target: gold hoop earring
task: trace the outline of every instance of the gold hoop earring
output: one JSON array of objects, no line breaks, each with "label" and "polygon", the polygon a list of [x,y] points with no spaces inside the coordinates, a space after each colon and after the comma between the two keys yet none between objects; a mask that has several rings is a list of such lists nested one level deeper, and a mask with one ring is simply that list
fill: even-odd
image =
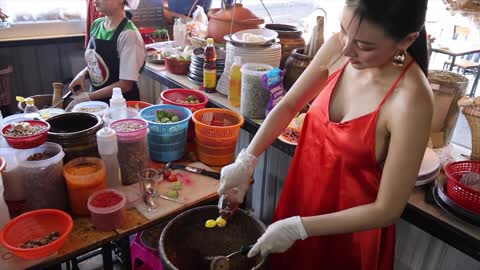
[{"label": "gold hoop earring", "polygon": [[393,65],[399,67],[403,67],[405,63],[406,54],[403,50],[398,52],[393,56],[392,63]]}]

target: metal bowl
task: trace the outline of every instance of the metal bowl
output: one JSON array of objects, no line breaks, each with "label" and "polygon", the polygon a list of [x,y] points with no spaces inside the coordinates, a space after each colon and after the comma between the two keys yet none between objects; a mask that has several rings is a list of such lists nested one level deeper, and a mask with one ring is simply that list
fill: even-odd
[{"label": "metal bowl", "polygon": [[[228,223],[225,227],[205,228],[205,221],[209,219],[215,219],[218,215],[218,208],[215,206],[204,206],[189,210],[177,216],[169,222],[162,232],[159,245],[160,253],[165,269],[200,270],[204,269],[208,270],[210,261],[205,257],[222,256],[227,255],[238,250],[243,246],[247,246],[255,243],[265,230],[265,225],[257,218],[252,214],[240,209],[232,216],[228,219]],[[231,270],[236,269],[241,270],[246,269],[261,269],[264,265],[266,261],[265,257],[257,256],[253,258],[247,258],[247,256],[235,256],[230,258],[229,265]]]}]

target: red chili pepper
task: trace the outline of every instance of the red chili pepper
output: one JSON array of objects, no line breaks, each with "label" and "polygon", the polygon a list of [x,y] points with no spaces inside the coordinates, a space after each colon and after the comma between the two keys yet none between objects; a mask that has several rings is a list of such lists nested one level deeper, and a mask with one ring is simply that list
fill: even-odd
[{"label": "red chili pepper", "polygon": [[102,208],[111,207],[119,203],[122,199],[122,197],[116,193],[111,191],[107,191],[97,194],[90,202],[90,204],[95,207]]}]

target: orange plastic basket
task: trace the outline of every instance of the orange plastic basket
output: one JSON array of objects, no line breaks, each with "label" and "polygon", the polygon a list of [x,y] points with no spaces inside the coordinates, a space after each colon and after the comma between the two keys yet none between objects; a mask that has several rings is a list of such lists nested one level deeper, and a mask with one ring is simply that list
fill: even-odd
[{"label": "orange plastic basket", "polygon": [[236,145],[238,140],[238,137],[223,138],[216,138],[205,136],[197,133],[196,138],[197,142],[207,146],[218,147],[226,147],[234,145]]},{"label": "orange plastic basket", "polygon": [[447,195],[455,202],[466,209],[474,212],[480,215],[480,192],[461,183],[460,184],[460,180],[465,173],[469,172],[473,172],[480,173],[480,161],[461,161],[457,162],[448,163],[445,168],[445,171],[448,178],[447,181]]},{"label": "orange plastic basket", "polygon": [[216,138],[238,138],[239,133],[240,129],[244,122],[244,118],[239,114],[235,112],[225,109],[215,108],[205,108],[207,109],[202,109],[195,112],[194,113],[192,118],[195,124],[195,131],[197,135],[199,134],[207,137]]},{"label": "orange plastic basket", "polygon": [[[0,242],[3,246],[11,251],[16,255],[22,258],[29,259],[37,259],[49,256],[57,251],[63,246],[66,239],[73,227],[73,221],[70,215],[62,211],[54,209],[40,209],[23,214],[15,218],[5,225],[0,234]],[[29,240],[39,239],[44,237],[55,231],[60,233],[59,238],[48,244],[34,248],[20,248],[20,245]]]}]

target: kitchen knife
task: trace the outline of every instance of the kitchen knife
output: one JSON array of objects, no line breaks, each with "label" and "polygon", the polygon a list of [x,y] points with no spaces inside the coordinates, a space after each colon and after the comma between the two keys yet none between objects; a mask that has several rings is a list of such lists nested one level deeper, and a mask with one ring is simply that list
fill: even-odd
[{"label": "kitchen knife", "polygon": [[159,195],[160,198],[170,201],[182,204],[184,204],[186,203],[179,200],[171,198],[170,198],[167,196],[163,195]]},{"label": "kitchen knife", "polygon": [[173,169],[178,169],[185,170],[185,171],[197,174],[199,174],[217,179],[220,179],[220,173],[216,172],[208,171],[207,170],[195,167],[183,165],[181,164],[176,164],[172,163],[170,168]]}]

